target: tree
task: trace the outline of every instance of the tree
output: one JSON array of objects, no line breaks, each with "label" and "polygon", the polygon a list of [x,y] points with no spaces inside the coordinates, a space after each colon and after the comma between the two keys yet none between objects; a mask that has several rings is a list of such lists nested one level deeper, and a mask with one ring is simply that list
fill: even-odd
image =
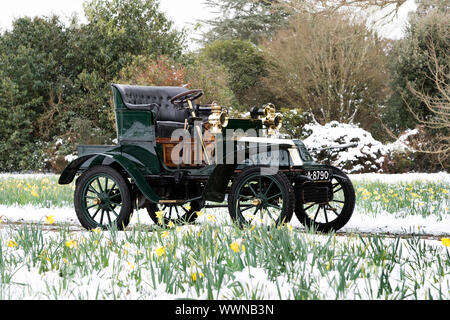
[{"label": "tree", "polygon": [[395,136],[408,128],[414,128],[417,123],[417,117],[423,119],[431,117],[433,113],[427,106],[417,93],[431,97],[436,97],[440,95],[433,73],[434,68],[429,69],[435,59],[438,66],[444,66],[448,69],[448,53],[450,49],[449,32],[449,13],[434,10],[423,16],[413,16],[404,38],[397,42],[391,52],[389,62],[391,77],[390,85],[392,93],[382,113],[383,121]]},{"label": "tree", "polygon": [[235,39],[248,40],[255,44],[259,41],[261,37],[269,37],[278,27],[286,26],[289,13],[283,8],[275,4],[280,1],[258,0],[205,0],[206,5],[212,8],[218,9],[219,17],[204,21],[210,28],[203,36],[203,41],[209,43],[218,40],[226,40]]},{"label": "tree", "polygon": [[266,64],[261,49],[248,41],[238,40],[217,40],[201,49],[199,55],[204,59],[209,60],[224,66],[229,75],[228,81],[229,87],[233,92],[237,100],[238,104],[242,107],[247,107],[259,102],[250,92],[260,85],[262,77],[266,76]]},{"label": "tree", "polygon": [[288,27],[289,21],[299,15],[306,14],[332,14],[333,12],[346,11],[358,12],[375,9],[384,10],[385,15],[381,18],[389,17],[393,18],[400,8],[407,0],[354,0],[350,1],[342,0],[251,0],[205,0],[206,5],[217,10],[218,16],[202,22],[210,27],[203,35],[203,42],[209,43],[218,40],[237,39],[248,40],[257,45],[264,38],[271,38],[274,33],[278,30]]},{"label": "tree", "polygon": [[386,70],[384,69],[385,57],[384,50],[385,44],[376,34],[365,27],[364,22],[353,22],[344,14],[332,13],[334,14],[313,15],[307,14],[299,15],[292,22],[290,28],[279,31],[273,39],[262,43],[268,64],[268,75],[264,80],[265,88],[273,94],[274,101],[281,106],[292,108],[299,108],[312,114],[322,124],[335,120],[345,123],[359,122],[363,128],[368,129],[373,125],[374,116],[379,102],[383,100],[385,88]]},{"label": "tree", "polygon": [[[75,17],[66,27],[57,16],[16,19],[13,25],[13,29],[0,35],[0,73],[1,77],[0,100],[0,118],[2,141],[0,160],[0,167],[17,170],[26,169],[43,169],[42,162],[28,160],[33,154],[43,156],[44,149],[54,153],[53,146],[61,139],[71,146],[64,149],[66,154],[74,152],[76,144],[91,143],[110,143],[115,136],[114,111],[112,106],[110,85],[122,69],[131,63],[135,56],[143,55],[155,58],[165,54],[173,59],[181,59],[185,35],[183,31],[174,30],[172,22],[160,11],[156,0],[92,0],[85,3],[86,24],[79,24]],[[54,155],[48,154],[47,160]],[[22,162],[23,158],[29,162]]]},{"label": "tree", "polygon": [[198,103],[209,104],[214,101],[222,105],[230,105],[235,102],[233,93],[228,86],[228,74],[224,66],[217,64],[210,60],[197,54],[191,54],[186,60],[185,65],[176,62],[166,56],[162,56],[155,60],[144,56],[137,56],[131,64],[123,69],[120,73],[117,82],[136,85],[157,86],[184,86],[191,89],[199,88],[204,90],[204,95],[197,101]]},{"label": "tree", "polygon": [[[429,117],[422,118],[407,105],[409,110],[413,115],[420,126],[424,128],[426,139],[421,139],[420,143],[414,143],[415,151],[429,154],[436,158],[442,167],[448,169],[450,166],[449,162],[450,156],[450,71],[449,64],[442,64],[437,55],[438,50],[431,41],[428,48],[428,66],[430,78],[434,83],[437,93],[433,95],[417,90],[408,82],[408,87],[412,94],[420,100],[426,107],[430,113]],[[446,62],[450,61],[450,56],[447,51],[444,55]]]}]

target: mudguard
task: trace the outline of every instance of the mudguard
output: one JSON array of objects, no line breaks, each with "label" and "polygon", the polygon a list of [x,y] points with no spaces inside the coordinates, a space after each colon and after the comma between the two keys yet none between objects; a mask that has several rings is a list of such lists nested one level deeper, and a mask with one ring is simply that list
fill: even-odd
[{"label": "mudguard", "polygon": [[145,197],[153,203],[157,203],[161,199],[148,184],[144,176],[139,168],[143,166],[138,163],[133,161],[124,156],[121,153],[109,152],[103,153],[96,153],[85,155],[73,161],[65,168],[60,177],[58,183],[64,185],[72,182],[79,168],[88,161],[90,161],[89,167],[102,164],[109,164],[116,163],[122,167],[128,174]]}]

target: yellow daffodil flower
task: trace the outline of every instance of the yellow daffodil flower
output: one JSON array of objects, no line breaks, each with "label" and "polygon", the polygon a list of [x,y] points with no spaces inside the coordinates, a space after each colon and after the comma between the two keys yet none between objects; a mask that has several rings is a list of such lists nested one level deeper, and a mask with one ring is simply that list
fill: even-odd
[{"label": "yellow daffodil flower", "polygon": [[442,238],[441,240],[444,246],[449,247],[450,247],[450,238]]},{"label": "yellow daffodil flower", "polygon": [[164,247],[160,247],[155,250],[156,254],[160,257],[165,253],[165,249]]},{"label": "yellow daffodil flower", "polygon": [[70,248],[73,249],[71,248],[76,248],[77,246],[77,241],[75,240],[70,240],[65,242],[66,247]]},{"label": "yellow daffodil flower", "polygon": [[164,211],[159,211],[155,212],[155,213],[157,217],[158,221],[159,224],[162,224],[162,220],[164,215]]},{"label": "yellow daffodil flower", "polygon": [[238,243],[236,242],[234,242],[230,244],[230,248],[235,252],[240,252],[240,247]]},{"label": "yellow daffodil flower", "polygon": [[48,216],[46,216],[46,224],[50,224],[50,225],[54,223],[55,221],[54,216],[52,215]]},{"label": "yellow daffodil flower", "polygon": [[7,243],[8,247],[17,247],[17,243],[13,240],[8,240]]}]

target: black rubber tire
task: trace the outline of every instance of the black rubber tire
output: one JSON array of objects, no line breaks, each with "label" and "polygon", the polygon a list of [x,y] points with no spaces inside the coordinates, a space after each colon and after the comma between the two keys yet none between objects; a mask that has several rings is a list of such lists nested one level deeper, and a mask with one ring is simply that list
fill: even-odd
[{"label": "black rubber tire", "polygon": [[[167,212],[165,210],[165,214],[163,217],[163,224],[161,224],[156,214],[157,211],[164,210],[165,205],[157,204],[153,203],[146,206],[147,211],[150,217],[155,224],[162,226],[167,226],[171,222],[177,225],[191,224],[195,222],[195,221],[198,216],[196,212],[201,210],[202,206],[200,201],[193,201],[189,203],[191,209],[187,210],[183,205],[172,205],[172,211],[180,210],[177,212],[184,212],[182,215],[176,218],[170,218],[171,212]],[[166,207],[170,207],[168,204]],[[168,213],[170,216],[167,216]]]},{"label": "black rubber tire", "polygon": [[[355,205],[355,192],[351,181],[345,173],[336,167],[332,167],[333,179],[337,181],[342,188],[344,198],[344,202],[340,212],[334,220],[324,223],[315,221],[315,219],[309,217],[305,210],[305,205],[299,201],[296,202],[295,214],[299,221],[305,226],[320,232],[325,232],[336,231],[342,228],[350,219],[353,213]],[[316,204],[313,210],[314,212],[317,205],[317,212],[322,208]],[[326,209],[322,207],[323,208],[326,216]],[[333,200],[328,203],[337,200]],[[308,209],[309,205],[306,208]]]},{"label": "black rubber tire", "polygon": [[[277,219],[271,218],[275,225],[278,226],[289,223],[292,218],[295,205],[295,195],[291,183],[284,173],[278,171],[277,173],[269,175],[261,174],[262,167],[248,167],[242,171],[239,175],[237,175],[232,184],[228,197],[228,208],[231,219],[241,227],[250,225],[254,220],[251,219],[247,220],[240,211],[237,210],[239,204],[240,194],[241,191],[248,181],[255,178],[264,177],[267,179],[274,179],[278,188],[283,194],[283,206]],[[270,187],[266,191],[266,196]]]},{"label": "black rubber tire", "polygon": [[[78,178],[74,195],[74,205],[77,216],[82,226],[88,230],[91,230],[99,227],[104,230],[113,227],[119,230],[124,230],[128,226],[133,209],[129,183],[120,173],[110,166],[99,165],[89,169]],[[116,218],[107,224],[96,222],[89,214],[89,210],[86,210],[86,194],[87,196],[86,189],[94,177],[107,177],[116,183],[120,193],[121,209]],[[108,212],[108,221],[110,216]]]}]

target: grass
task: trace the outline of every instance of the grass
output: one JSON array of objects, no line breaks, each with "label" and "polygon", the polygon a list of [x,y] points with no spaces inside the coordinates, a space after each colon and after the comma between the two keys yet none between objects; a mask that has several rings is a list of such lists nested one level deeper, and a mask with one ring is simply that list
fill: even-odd
[{"label": "grass", "polygon": [[[354,183],[357,207],[358,212],[370,215],[376,215],[382,212],[387,212],[400,217],[405,217],[409,215],[419,215],[424,217],[432,215],[440,218],[449,213],[450,201],[449,195],[450,185],[442,182],[427,182],[419,181],[412,183],[402,183],[394,184],[378,182],[363,182],[359,181]],[[43,208],[64,207],[73,205],[74,183],[62,186],[57,183],[58,176],[32,177],[19,178],[0,175],[0,205],[17,206],[31,205]]]},{"label": "grass", "polygon": [[[232,225],[215,223],[214,219],[204,219],[204,224],[148,231],[148,226],[138,225],[126,232],[110,231],[71,232],[68,225],[58,227],[58,232],[46,231],[42,224],[22,225],[10,225],[0,229],[0,299],[158,299],[189,298],[214,299],[450,299],[450,240],[437,241],[423,240],[416,236],[406,239],[385,237],[377,235],[365,237],[354,234],[339,236],[335,234],[318,234],[312,230],[301,232],[290,227],[268,230],[260,227],[242,230]],[[412,215],[446,217],[449,205],[449,184],[424,182],[389,184],[380,182],[356,182],[355,187],[358,214],[376,215],[387,212],[399,217],[407,217]],[[57,186],[57,176],[34,177],[0,176],[0,204],[49,208],[72,206],[74,185]]]},{"label": "grass", "polygon": [[31,205],[38,207],[45,208],[72,206],[73,200],[73,195],[75,184],[73,183],[69,185],[58,185],[58,176],[52,175],[41,177],[40,176],[34,177],[24,176],[23,178],[19,178],[0,175],[0,204],[9,206],[16,205],[20,206]]},{"label": "grass", "polygon": [[425,217],[432,215],[440,217],[449,213],[450,202],[449,193],[450,185],[440,182],[431,183],[431,182],[417,181],[413,183],[402,183],[392,184],[377,182],[355,183],[356,200],[359,210],[367,214],[376,215],[381,212],[388,212],[399,217],[405,217],[409,215],[419,215]]},{"label": "grass", "polygon": [[301,233],[286,227],[270,230],[259,228],[241,230],[233,226],[218,226],[207,224],[202,226],[188,226],[166,230],[158,229],[153,232],[141,232],[138,227],[126,232],[96,230],[82,233],[71,233],[68,228],[63,227],[56,233],[43,230],[41,225],[26,226],[22,228],[9,227],[1,231],[0,290],[0,299],[42,298],[47,299],[105,299],[176,298],[227,299],[450,299],[450,248],[439,242],[421,240],[415,236],[407,240],[384,238],[380,236],[363,237],[350,234],[346,237],[339,237],[334,234],[320,235],[311,231]]}]

